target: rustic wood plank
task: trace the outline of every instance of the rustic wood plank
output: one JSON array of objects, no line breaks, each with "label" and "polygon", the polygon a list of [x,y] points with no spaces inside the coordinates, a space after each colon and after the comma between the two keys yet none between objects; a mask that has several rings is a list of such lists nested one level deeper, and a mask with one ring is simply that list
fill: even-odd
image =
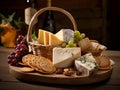
[{"label": "rustic wood plank", "polygon": [[101,90],[119,90],[120,88],[120,86],[118,85],[114,86],[116,85],[106,85],[103,83],[91,85],[86,85],[80,86],[82,85],[78,86],[74,86],[70,85],[72,86],[68,85],[70,86],[62,85],[58,85],[44,84],[39,83],[35,85],[36,84],[31,84],[25,83],[21,82],[23,83],[9,82],[0,82],[0,86],[1,84],[0,89],[3,90],[11,90],[9,89],[13,90],[17,90],[19,87],[19,90],[81,90],[79,89],[84,90],[94,90],[92,89]]},{"label": "rustic wood plank", "polygon": [[102,2],[102,15],[103,19],[102,17],[103,21],[102,26],[103,26],[102,35],[103,33],[103,38],[102,42],[106,45],[106,44],[108,41],[107,27],[107,0],[102,0],[103,4]]},{"label": "rustic wood plank", "polygon": [[[102,24],[103,22],[101,18],[93,19],[77,19],[76,17],[76,21],[77,23],[78,29],[96,29],[101,28],[102,31]],[[68,18],[64,17],[65,18],[57,18],[55,19],[56,25],[57,27],[61,27],[62,29],[62,27],[67,28],[71,28],[72,26],[72,24]]]},{"label": "rustic wood plank", "polygon": [[14,50],[14,48],[8,48],[0,46],[0,53],[4,53],[2,52],[8,53]]},{"label": "rustic wood plank", "polygon": [[[106,81],[96,84],[90,85],[74,86],[70,85],[72,86],[68,85],[70,86],[62,85],[55,85],[40,83],[34,83],[22,82],[16,79],[12,76],[9,73],[8,69],[5,69],[8,68],[8,66],[5,60],[7,55],[8,55],[9,51],[9,49],[3,48],[6,49],[2,51],[5,51],[1,53],[1,49],[0,52],[0,57],[2,57],[0,61],[0,69],[1,67],[0,72],[0,90],[15,90],[19,88],[20,89],[25,90],[29,89],[30,90],[32,89],[37,90],[49,90],[47,89],[52,90],[74,90],[72,89],[77,90],[83,89],[86,90],[94,90],[92,89],[101,90],[119,90],[120,88],[120,76],[119,78],[120,68],[119,70],[120,66],[120,59],[119,57],[120,53],[118,50],[117,52],[113,51],[107,51],[103,52],[103,54],[108,55],[109,55],[110,58],[115,61],[115,63],[112,75],[110,79]],[[3,67],[7,67],[5,68]]]},{"label": "rustic wood plank", "polygon": [[[90,19],[97,18],[102,18],[102,13],[100,8],[96,8],[92,9],[88,8],[90,9],[82,9],[78,8],[80,9],[64,9],[67,11],[70,13],[71,13],[71,15],[75,18],[84,19],[82,18],[87,19],[92,18]],[[59,12],[54,11],[53,13],[55,18],[63,18],[64,16],[65,15]]]},{"label": "rustic wood plank", "polygon": [[112,69],[104,71],[99,71],[94,75],[89,77],[83,76],[85,75],[81,76],[77,76],[67,77],[65,75],[61,74],[55,74],[47,75],[36,72],[26,73],[21,72],[21,67],[10,66],[9,69],[10,69],[10,73],[15,77],[21,80],[32,82],[36,82],[37,83],[41,82],[46,83],[58,84],[71,85],[81,85],[88,84],[97,83],[103,81],[107,79],[111,76],[112,70]]},{"label": "rustic wood plank", "polygon": [[93,29],[102,27],[102,23],[103,23],[101,18],[96,18],[98,19],[77,19],[76,21],[80,29]]},{"label": "rustic wood plank", "polygon": [[112,58],[117,58],[118,60],[119,61],[120,61],[119,57],[120,53],[120,51],[116,51],[109,50],[105,51],[102,53],[109,56],[112,56]]},{"label": "rustic wood plank", "polygon": [[78,9],[65,9],[68,11],[76,18],[101,18],[99,17],[103,18],[102,17],[101,9],[99,8],[91,8],[93,9],[89,8],[85,9],[87,8],[80,8]]},{"label": "rustic wood plank", "polygon": [[0,59],[1,57],[0,62],[0,69],[1,67],[0,72],[0,81],[3,81],[1,82],[6,81],[19,81],[13,77],[9,72],[9,66],[7,62],[7,57],[9,53],[13,51],[13,49],[11,48],[0,47]]},{"label": "rustic wood plank", "polygon": [[100,0],[77,0],[71,1],[67,0],[63,0],[55,1],[57,0],[52,0],[53,6],[55,6],[63,8],[69,8],[70,10],[70,8],[74,9],[81,8],[93,8],[100,7]]},{"label": "rustic wood plank", "polygon": [[95,29],[80,29],[78,30],[82,33],[85,33],[87,38],[88,37],[90,38],[88,39],[97,40],[102,44],[101,40],[102,42],[102,34],[100,34],[101,32],[101,28],[97,28]]},{"label": "rustic wood plank", "polygon": [[[64,9],[66,10],[73,15],[74,18],[81,18],[79,19],[83,18],[81,19],[85,18],[88,19],[86,18],[90,19],[88,18],[102,18],[102,13],[100,8],[95,8],[93,9]],[[58,12],[54,12],[56,18],[60,18],[64,17],[64,15]]]}]

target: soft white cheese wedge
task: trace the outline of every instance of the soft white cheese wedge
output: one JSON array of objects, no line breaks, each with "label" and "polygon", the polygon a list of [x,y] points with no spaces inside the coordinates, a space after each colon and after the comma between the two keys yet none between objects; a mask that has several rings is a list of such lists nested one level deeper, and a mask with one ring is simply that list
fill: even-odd
[{"label": "soft white cheese wedge", "polygon": [[61,29],[60,31],[55,34],[55,36],[59,38],[61,40],[65,42],[67,42],[74,39],[74,31],[70,29]]},{"label": "soft white cheese wedge", "polygon": [[92,54],[91,53],[87,53],[89,54],[84,54],[86,55],[82,56],[81,57],[76,59],[75,62],[75,66],[77,70],[81,72],[85,75],[89,76],[97,67],[98,66],[96,61]]},{"label": "soft white cheese wedge", "polygon": [[81,49],[76,47],[77,48],[59,48],[57,47],[53,49],[53,63],[56,67],[57,68],[63,68],[70,67],[73,63],[74,65],[74,61],[75,59],[80,57],[81,55]]}]

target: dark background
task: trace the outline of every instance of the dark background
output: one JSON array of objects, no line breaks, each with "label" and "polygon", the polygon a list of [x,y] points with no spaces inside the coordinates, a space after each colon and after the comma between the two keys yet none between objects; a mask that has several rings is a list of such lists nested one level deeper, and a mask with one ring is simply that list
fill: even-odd
[{"label": "dark background", "polygon": [[107,44],[110,49],[120,50],[120,7],[119,3],[120,5],[120,0],[107,0],[109,1],[108,4],[107,19],[107,32],[109,36],[108,39],[108,43]]},{"label": "dark background", "polygon": [[[100,43],[105,45],[111,50],[120,50],[120,22],[119,16],[120,18],[120,0],[52,0],[52,5],[54,6],[63,8],[71,13],[75,19],[77,23],[79,31],[82,32],[83,32],[91,39],[95,39],[99,41]],[[25,2],[27,1],[25,0],[1,0],[0,5],[0,13],[1,13],[7,16],[13,13],[14,12],[16,12],[15,17],[16,20],[19,16],[24,22],[24,10],[26,6]],[[67,18],[62,14],[58,12],[55,12],[54,15],[56,22],[57,30],[59,30],[62,28],[72,28],[71,22],[70,22],[68,18]],[[46,1],[48,0],[38,0],[38,9],[42,8],[46,6]],[[43,15],[40,16],[40,21],[41,21],[39,25],[41,26],[44,13]]]}]

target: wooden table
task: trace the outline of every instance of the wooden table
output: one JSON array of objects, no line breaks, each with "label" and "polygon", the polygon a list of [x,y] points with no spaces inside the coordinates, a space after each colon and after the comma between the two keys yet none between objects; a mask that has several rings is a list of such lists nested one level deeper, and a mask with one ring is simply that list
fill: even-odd
[{"label": "wooden table", "polygon": [[21,90],[74,90],[72,89],[77,90],[89,90],[87,89],[92,90],[120,90],[120,51],[107,51],[103,52],[103,54],[108,55],[111,59],[115,61],[114,69],[112,74],[111,78],[107,80],[96,84],[88,85],[60,85],[47,84],[43,83],[35,83],[23,82],[19,80],[18,80],[12,76],[9,72],[9,66],[7,62],[7,56],[9,53],[9,52],[13,51],[13,49],[9,49],[3,48],[0,47],[0,59],[1,57],[0,62],[0,90],[18,90],[16,89]]}]

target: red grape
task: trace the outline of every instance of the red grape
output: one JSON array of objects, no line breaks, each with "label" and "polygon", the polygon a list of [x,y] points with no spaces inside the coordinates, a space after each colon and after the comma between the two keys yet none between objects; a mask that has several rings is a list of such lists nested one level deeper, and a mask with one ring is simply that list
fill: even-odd
[{"label": "red grape", "polygon": [[20,54],[21,54],[20,50],[18,48],[15,52],[15,53]]},{"label": "red grape", "polygon": [[23,40],[19,43],[21,44],[25,44],[27,46],[28,45],[26,40]]},{"label": "red grape", "polygon": [[17,39],[17,44],[21,44],[20,43],[24,38],[24,36],[20,35],[19,35]]},{"label": "red grape", "polygon": [[15,56],[16,59],[19,59],[21,55],[16,53]]},{"label": "red grape", "polygon": [[17,45],[15,47],[15,51],[10,53],[8,57],[8,63],[11,65],[17,65],[19,61],[21,61],[23,56],[29,53],[28,45],[25,37],[21,35],[19,35],[17,39]]},{"label": "red grape", "polygon": [[27,48],[25,44],[21,44],[20,47],[23,48]]}]

